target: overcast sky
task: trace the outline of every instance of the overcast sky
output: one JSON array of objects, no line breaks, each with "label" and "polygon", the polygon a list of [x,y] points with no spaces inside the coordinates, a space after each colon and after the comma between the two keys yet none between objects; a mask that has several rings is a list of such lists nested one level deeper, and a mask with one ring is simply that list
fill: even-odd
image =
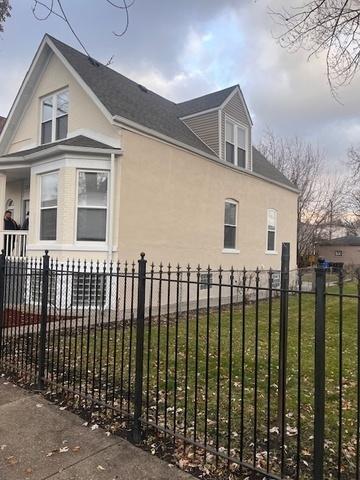
[{"label": "overcast sky", "polygon": [[[333,99],[327,83],[323,58],[313,58],[308,62],[306,52],[290,54],[278,45],[272,35],[273,23],[266,9],[299,0],[136,0],[130,11],[130,23],[128,31],[124,37],[116,39],[111,31],[122,31],[125,19],[124,12],[113,8],[103,0],[62,0],[69,17],[92,56],[105,63],[114,54],[112,67],[140,83],[174,101],[181,101],[238,83],[243,91],[254,121],[255,140],[257,142],[268,126],[279,135],[297,135],[318,143],[325,151],[330,164],[335,165],[344,160],[348,146],[360,143],[360,75],[351,85],[340,91],[341,104]],[[80,48],[65,24],[55,16],[43,22],[36,21],[31,13],[32,0],[13,0],[12,18],[5,24],[5,31],[0,37],[0,115],[6,116],[39,43],[46,32],[75,47]]]}]

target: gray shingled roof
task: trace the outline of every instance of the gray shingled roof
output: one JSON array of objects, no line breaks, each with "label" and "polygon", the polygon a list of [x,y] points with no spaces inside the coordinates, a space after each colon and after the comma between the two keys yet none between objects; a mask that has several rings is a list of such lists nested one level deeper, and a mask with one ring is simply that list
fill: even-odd
[{"label": "gray shingled roof", "polygon": [[193,99],[177,104],[179,116],[182,117],[210,109],[220,107],[233,90],[239,86],[235,85],[225,89],[215,92]]},{"label": "gray shingled roof", "polygon": [[291,188],[296,188],[290,180],[289,180],[275,167],[253,146],[253,171],[264,177],[277,182],[285,185]]},{"label": "gray shingled roof", "polygon": [[[115,71],[88,57],[71,47],[52,37],[48,36],[66,59],[85,82],[113,117],[117,115],[137,123],[159,133],[167,136],[215,157],[214,152],[204,143],[181,121],[179,117],[206,109],[219,107],[237,85],[191,100],[177,104],[168,100],[153,92]],[[269,179],[283,184],[292,188],[296,187],[264,158],[258,151],[254,148],[253,163],[253,168],[255,172]]]},{"label": "gray shingled roof", "polygon": [[356,236],[345,236],[347,237],[334,238],[336,239],[328,240],[323,240],[318,242],[318,245],[325,246],[360,246],[360,237]]},{"label": "gray shingled roof", "polygon": [[50,36],[51,40],[111,114],[120,116],[198,149],[208,154],[214,155],[213,151],[209,148],[178,118],[177,104],[160,96],[117,72],[95,61],[91,61],[87,56],[54,38]]},{"label": "gray shingled roof", "polygon": [[115,148],[113,147],[85,136],[80,135],[78,136],[69,138],[59,141],[42,145],[29,149],[17,152],[1,157],[0,158],[17,157],[21,157],[25,156],[45,150],[57,146],[86,147],[90,148],[113,149]]}]

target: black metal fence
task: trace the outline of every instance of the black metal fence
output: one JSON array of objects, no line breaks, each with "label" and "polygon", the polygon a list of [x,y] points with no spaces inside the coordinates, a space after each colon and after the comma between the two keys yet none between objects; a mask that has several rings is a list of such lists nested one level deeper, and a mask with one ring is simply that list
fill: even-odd
[{"label": "black metal fence", "polygon": [[211,478],[229,471],[241,478],[296,479],[360,479],[360,382],[360,284],[358,275],[348,275],[341,270],[330,273],[323,269],[289,271],[289,244],[283,244],[281,271],[210,270],[148,265],[143,254],[137,265],[76,261],[63,263],[49,257],[47,253],[42,259],[0,257],[0,369],[13,375],[24,383],[45,391],[51,397],[60,397],[76,409],[94,412],[131,434],[134,441],[161,445],[181,467],[188,466]]}]

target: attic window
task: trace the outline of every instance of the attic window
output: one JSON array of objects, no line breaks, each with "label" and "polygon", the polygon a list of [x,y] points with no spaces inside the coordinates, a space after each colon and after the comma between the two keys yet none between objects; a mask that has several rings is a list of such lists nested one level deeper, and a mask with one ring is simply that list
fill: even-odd
[{"label": "attic window", "polygon": [[41,138],[41,144],[49,143],[53,141],[62,139],[67,137],[68,127],[69,94],[67,89],[47,97],[42,100]]},{"label": "attic window", "polygon": [[225,132],[226,146],[226,161],[242,168],[246,168],[246,129],[226,118]]}]

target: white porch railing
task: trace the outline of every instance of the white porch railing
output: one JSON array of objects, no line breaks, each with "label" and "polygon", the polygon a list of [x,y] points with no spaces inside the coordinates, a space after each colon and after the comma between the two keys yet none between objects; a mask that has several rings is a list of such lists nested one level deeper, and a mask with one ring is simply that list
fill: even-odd
[{"label": "white porch railing", "polygon": [[28,231],[24,230],[2,230],[0,233],[0,244],[1,250],[5,250],[5,255],[9,257],[26,257],[27,239]]}]

